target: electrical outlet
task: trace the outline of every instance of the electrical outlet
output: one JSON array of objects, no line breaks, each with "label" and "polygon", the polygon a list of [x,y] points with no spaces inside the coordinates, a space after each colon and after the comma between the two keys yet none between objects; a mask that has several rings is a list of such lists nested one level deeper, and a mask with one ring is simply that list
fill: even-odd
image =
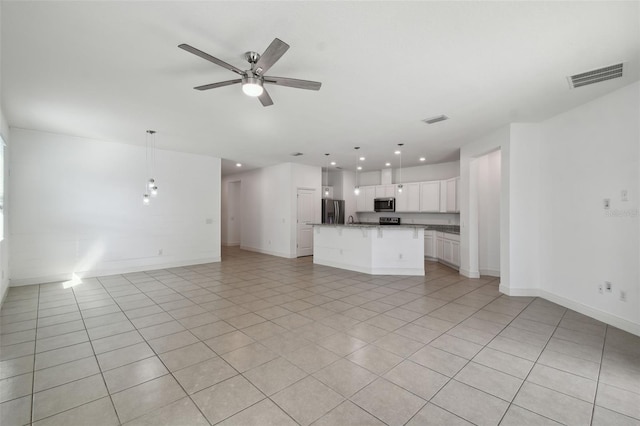
[{"label": "electrical outlet", "polygon": [[604,285],[600,284],[598,286],[598,290],[599,294],[603,294],[604,293],[603,286]]},{"label": "electrical outlet", "polygon": [[605,288],[608,293],[611,293],[612,291],[612,284],[611,282],[605,281]]},{"label": "electrical outlet", "polygon": [[604,210],[605,209],[610,209],[610,200],[609,198],[605,198],[603,201]]},{"label": "electrical outlet", "polygon": [[622,290],[620,292],[620,301],[625,302],[627,301],[627,298],[626,291]]}]

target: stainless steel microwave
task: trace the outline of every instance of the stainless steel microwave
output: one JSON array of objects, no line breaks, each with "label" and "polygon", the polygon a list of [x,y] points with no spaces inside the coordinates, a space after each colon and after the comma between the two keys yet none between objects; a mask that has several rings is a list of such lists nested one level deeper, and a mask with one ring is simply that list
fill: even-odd
[{"label": "stainless steel microwave", "polygon": [[391,198],[374,198],[374,212],[395,212],[395,198],[389,197]]}]

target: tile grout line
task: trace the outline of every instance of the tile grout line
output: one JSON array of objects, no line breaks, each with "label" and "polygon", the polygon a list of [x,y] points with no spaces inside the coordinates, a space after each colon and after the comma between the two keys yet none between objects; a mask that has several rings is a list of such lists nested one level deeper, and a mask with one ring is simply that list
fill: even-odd
[{"label": "tile grout line", "polygon": [[40,293],[41,287],[38,285],[37,307],[36,312],[36,326],[34,340],[34,352],[33,356],[32,379],[31,399],[30,410],[30,424],[32,424],[34,420],[33,418],[34,412],[35,388],[35,382],[36,368],[35,370],[37,352],[36,354],[37,343],[37,339],[39,316],[39,311]]},{"label": "tile grout line", "polygon": [[[513,399],[509,403],[507,409],[501,418],[499,424],[504,418],[504,417],[512,405],[522,408],[528,411],[532,411],[525,408],[513,403],[513,402],[524,385],[527,381],[527,379],[537,364],[539,360],[558,327],[562,320],[566,315],[569,310],[565,308],[564,312],[562,316],[556,325],[553,333],[548,337],[547,341],[534,362],[532,367],[527,374],[516,392]],[[554,421],[556,421],[555,419],[551,419],[548,417],[540,413],[534,412],[536,414]]]},{"label": "tile grout line", "polygon": [[[453,415],[466,421],[470,420],[465,419],[459,415],[450,411],[445,408],[438,405],[430,401],[432,401],[452,380],[458,382],[454,377],[468,365],[473,361],[474,357],[470,358],[453,376],[449,377],[445,375],[443,376],[448,377],[447,382],[443,384],[433,396],[428,400],[426,404],[411,417],[407,422],[407,423],[411,421],[424,407],[430,403],[437,407],[446,411]],[[470,318],[476,313],[492,303],[502,297],[502,295],[496,297],[492,300],[476,310],[474,313],[466,317],[463,321],[464,321]],[[524,310],[532,304],[535,299],[534,297],[520,312],[520,313],[513,318],[510,322],[506,324],[502,327],[501,331],[507,328]],[[461,322],[450,328],[442,333],[432,341],[440,337],[445,334],[450,330],[463,323]],[[483,350],[500,334],[498,333],[488,342],[483,346]],[[497,398],[495,395],[486,392],[482,390],[469,385],[467,385],[477,390],[488,394]],[[453,355],[459,356],[443,349],[432,347],[438,349]],[[461,297],[465,297],[463,295],[453,300],[449,304]],[[424,347],[429,346],[431,342],[425,345]],[[508,406],[506,411],[505,409],[505,414],[508,409]],[[471,342],[467,340],[461,339],[469,342]],[[489,282],[496,281],[493,280]],[[474,341],[470,343],[475,343]],[[447,305],[443,305],[443,307]]]},{"label": "tile grout line", "polygon": [[[209,420],[192,398],[190,394],[186,390],[170,369],[166,366],[165,362],[161,359],[160,355],[149,343],[145,336],[141,334],[136,326],[132,322],[132,324],[145,343],[151,350],[154,354],[154,355],[164,367],[168,373],[164,375],[157,377],[151,379],[141,383],[138,383],[135,385],[120,391],[119,392],[125,391],[126,389],[130,389],[136,386],[138,386],[144,383],[147,383],[151,381],[170,374],[173,379],[180,387],[186,396],[192,403],[207,422],[211,425],[211,423]],[[216,355],[232,368],[239,374],[235,368],[229,364],[221,357],[214,351],[213,351]],[[152,411],[142,413],[141,415],[131,419],[128,421],[131,421],[146,415]],[[166,313],[169,313],[166,311],[154,301],[154,304],[159,307]],[[111,399],[111,393],[107,387],[107,391],[109,395]],[[185,397],[182,397],[177,400],[170,402],[173,403]],[[119,305],[118,306],[121,310],[121,308],[117,301],[116,302],[114,298],[114,302]],[[114,405],[114,409],[117,415],[117,410],[115,410],[115,403]],[[231,378],[228,378],[219,383],[223,382]],[[202,342],[198,337],[198,342]],[[146,293],[143,292],[147,298]],[[129,318],[128,320],[130,323],[131,321]],[[177,321],[175,318],[172,320]],[[180,349],[179,347],[175,349]],[[132,283],[132,285],[136,285]],[[185,330],[189,330],[185,328]],[[106,381],[105,384],[106,387]],[[193,336],[196,337],[198,336]],[[138,361],[133,361],[136,362]],[[116,367],[119,368],[121,367]]]},{"label": "tile grout line", "polygon": [[[282,286],[291,286],[297,288],[298,290],[291,289],[285,292],[279,293],[283,295],[288,295],[299,290],[302,291],[306,291],[310,288],[314,286],[320,286],[324,284],[313,284],[313,280],[309,281],[308,277],[303,279],[301,281],[290,283],[282,283]],[[376,300],[381,299],[388,296],[391,296],[400,292],[408,292],[414,294],[416,298],[427,296],[426,294],[420,293],[414,293],[407,290],[418,287],[420,285],[419,283],[408,287],[396,286],[391,289],[395,290],[391,293],[386,294],[384,293],[380,293],[381,295],[378,299],[374,299]],[[170,288],[171,283],[167,284],[157,280],[155,281],[159,283],[164,287],[169,288],[176,294],[179,295],[182,299],[186,299],[198,306],[200,305],[188,296],[189,292],[194,291],[199,291],[196,289],[182,291],[180,290],[174,290],[171,286]],[[196,283],[190,283],[194,286],[207,291],[212,294],[218,295],[210,288],[216,288],[213,286],[203,286],[201,281]],[[249,281],[256,281],[256,284],[246,284],[237,288],[247,289],[255,285],[256,286],[265,284],[251,277],[246,279]],[[345,298],[350,296],[360,294],[369,291],[375,291],[375,289],[360,289],[360,291],[356,293],[350,293],[350,294],[337,299],[332,299],[332,301],[339,301]],[[333,286],[326,287],[329,290],[322,293],[314,293],[314,295],[321,295],[328,292],[335,290],[339,290],[343,289],[347,287],[347,284],[339,287]],[[447,301],[447,302],[443,307],[450,303],[455,303],[455,301],[461,297],[464,297],[471,293],[483,287],[481,286],[471,290],[455,299]],[[182,275],[176,274],[176,276],[181,278],[186,281],[189,281],[190,279],[194,279],[193,276],[189,277],[190,274],[186,271]],[[436,290],[433,290],[430,294],[447,288],[448,287],[459,284],[460,280],[449,284]],[[343,278],[338,278],[328,282],[334,284],[339,282],[344,279],[345,280],[351,280],[351,277],[345,277]],[[223,283],[215,279],[220,277],[219,276],[215,277],[209,277],[203,273],[199,276],[210,278],[210,281],[215,281],[219,283]],[[459,321],[457,324],[447,330],[442,332],[440,335],[446,334],[454,328],[463,323]],[[238,282],[242,282],[242,280],[238,281],[228,284],[219,284],[228,287],[234,287]],[[146,292],[137,287],[134,283],[131,284],[140,291],[140,294],[144,294],[147,297],[151,297],[146,294]],[[511,324],[524,310],[524,308],[511,322],[503,327],[503,329]],[[401,308],[404,304],[399,305],[392,303],[394,309]],[[376,312],[376,316],[384,315],[387,311],[383,312]],[[338,312],[332,311],[332,315],[339,315],[343,312]],[[395,332],[396,330],[391,331],[385,330],[389,334]],[[553,333],[547,340],[547,345],[553,335]],[[164,308],[160,307],[162,310],[170,315],[169,311],[165,311]],[[362,324],[366,323],[366,321],[359,321],[358,324]],[[376,287],[384,286],[384,284],[376,284]],[[211,272],[210,275],[218,275],[218,273]],[[268,288],[278,288],[279,286],[269,287],[265,288],[265,290]],[[500,298],[496,297],[490,302],[488,304]],[[156,306],[160,306],[153,299],[152,300]],[[231,288],[219,290],[224,291],[231,290]],[[559,329],[559,325],[555,325],[555,330]],[[472,359],[464,365],[468,365],[474,359]],[[360,281],[363,285],[367,283],[366,281]],[[288,330],[290,332],[296,333],[297,329],[292,331]],[[420,318],[429,315],[425,314],[418,318]],[[328,272],[325,272],[324,276],[328,276]],[[338,332],[345,332],[342,330],[335,330]],[[287,270],[293,270],[296,268],[289,268]],[[241,306],[234,302],[230,302],[236,305]],[[475,313],[482,309],[483,308],[477,309]],[[360,307],[360,305],[354,305],[354,307]],[[180,323],[180,320],[174,319],[174,320]],[[338,359],[346,359],[344,356]],[[381,376],[375,375],[379,378],[384,378]],[[320,306],[322,305],[315,305],[314,303],[314,307]],[[143,339],[146,343],[147,341],[143,336]],[[469,340],[463,338],[459,338],[467,341]],[[368,345],[373,345],[373,343],[368,343],[367,341]],[[211,313],[212,311],[207,310],[205,311]],[[483,347],[487,347],[488,343],[483,346]],[[124,278],[128,280],[128,278],[123,275]],[[203,341],[198,338],[198,341],[201,342]],[[409,359],[407,358],[401,357],[405,360]],[[537,360],[534,363],[535,366],[537,364]],[[409,324],[413,322],[411,321],[406,323]],[[311,318],[315,322],[320,322],[315,320]],[[139,330],[134,326],[137,332]],[[528,331],[530,330],[524,329],[520,329],[523,330]],[[424,344],[423,347],[428,345],[429,344]],[[226,298],[222,298],[220,299],[227,300]],[[242,329],[238,330],[243,333]],[[313,343],[317,344],[316,342],[312,340]],[[125,295],[121,297],[125,297],[129,295]],[[467,319],[473,315],[472,313]],[[186,330],[190,332],[190,328]],[[95,351],[93,356],[97,356],[95,353]],[[305,377],[309,377],[308,373]],[[529,305],[533,302],[529,302],[528,306]],[[145,281],[148,282],[154,282],[152,281]],[[361,285],[359,284],[352,284],[355,285]],[[113,300],[113,296],[108,296],[111,297]],[[468,341],[473,343],[477,342]],[[243,408],[240,412],[244,411]],[[268,271],[270,269],[264,269]],[[271,280],[276,278],[270,278]],[[483,286],[488,284],[487,282]],[[232,298],[236,296],[230,296]],[[264,300],[262,297],[260,300]],[[280,306],[279,304],[274,306]],[[175,309],[181,309],[180,307]],[[565,309],[565,315],[567,312]],[[185,318],[189,318],[191,315]],[[131,322],[130,318],[128,322]],[[271,321],[268,318],[267,321]],[[85,331],[86,329],[86,323],[85,325]],[[109,335],[104,337],[110,337]],[[171,371],[170,374],[174,374]],[[300,299],[294,299],[297,300],[302,300]],[[177,282],[181,284],[180,281]],[[244,291],[249,291],[248,289]],[[255,312],[250,309],[250,311]],[[452,379],[450,377],[449,381]],[[527,379],[525,378],[523,382]],[[405,388],[399,386],[403,389]],[[538,360],[540,356],[539,354]],[[284,412],[288,415],[288,413]],[[312,307],[308,308],[311,309]],[[601,369],[601,362],[600,367]],[[273,269],[275,268],[270,268]],[[246,302],[249,303],[251,302]],[[329,303],[331,302],[326,302]],[[411,302],[406,302],[409,303]],[[56,336],[51,336],[54,337]],[[604,346],[603,349],[604,351]],[[544,347],[543,350],[544,352]],[[423,367],[426,368],[428,367]],[[266,397],[269,398],[271,397]],[[331,411],[334,409],[330,410]]]},{"label": "tile grout line", "polygon": [[[123,424],[120,420],[120,416],[115,408],[115,405],[112,398],[108,388],[106,382],[105,378],[99,363],[97,357],[93,344],[92,340],[90,336],[86,327],[85,319],[81,312],[80,313],[83,324],[85,327],[85,331],[89,340],[88,341],[91,347],[96,364],[97,365],[106,391],[109,398],[115,414],[119,424]],[[72,287],[72,291],[77,304],[77,298],[75,293],[75,289]],[[85,405],[96,400],[83,404]],[[78,304],[78,308],[80,312],[80,308]]]},{"label": "tile grout line", "polygon": [[598,368],[598,374],[596,382],[596,390],[595,388],[593,403],[590,424],[593,424],[594,414],[595,414],[596,402],[599,387],[600,383],[600,377],[602,370],[602,364],[604,360],[604,354],[606,346],[606,341],[609,328],[609,325],[605,325],[605,334],[602,349],[600,361]]}]

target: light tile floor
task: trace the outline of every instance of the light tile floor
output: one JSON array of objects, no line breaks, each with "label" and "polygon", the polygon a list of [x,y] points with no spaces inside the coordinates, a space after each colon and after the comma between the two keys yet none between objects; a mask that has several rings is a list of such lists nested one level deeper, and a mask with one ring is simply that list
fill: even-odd
[{"label": "light tile floor", "polygon": [[371,276],[312,264],[312,258],[285,259],[225,247],[221,263],[94,278],[66,290],[61,283],[11,288],[0,313],[1,323],[0,377],[0,425],[310,425],[497,425],[640,425],[640,338],[542,299],[501,296],[494,278],[466,279],[445,266],[427,261],[427,277]]}]

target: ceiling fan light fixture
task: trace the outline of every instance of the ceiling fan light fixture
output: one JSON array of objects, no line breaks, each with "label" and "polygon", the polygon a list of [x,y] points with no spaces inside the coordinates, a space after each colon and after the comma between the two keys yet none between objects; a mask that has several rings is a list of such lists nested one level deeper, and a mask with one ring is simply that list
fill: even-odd
[{"label": "ceiling fan light fixture", "polygon": [[245,94],[251,97],[258,97],[262,94],[264,90],[263,88],[261,79],[254,77],[244,77],[242,80],[242,89]]}]

